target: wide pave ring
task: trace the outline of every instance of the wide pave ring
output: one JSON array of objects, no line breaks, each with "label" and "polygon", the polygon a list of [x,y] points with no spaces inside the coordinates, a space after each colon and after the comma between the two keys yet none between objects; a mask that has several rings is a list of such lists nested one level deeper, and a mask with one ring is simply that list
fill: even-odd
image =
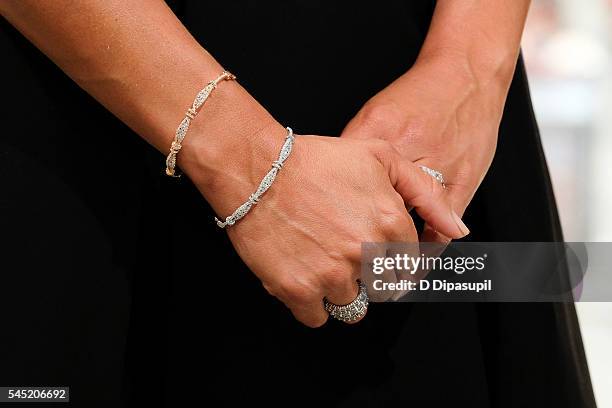
[{"label": "wide pave ring", "polygon": [[359,292],[356,298],[351,303],[344,305],[338,305],[330,302],[325,298],[323,299],[325,310],[335,319],[348,323],[356,321],[362,318],[366,314],[368,305],[368,297],[366,287],[366,285],[360,281],[358,281],[359,288]]},{"label": "wide pave ring", "polygon": [[445,181],[443,175],[440,171],[434,170],[428,167],[421,165],[420,166],[421,170],[428,174],[441,184],[443,188],[446,188]]}]

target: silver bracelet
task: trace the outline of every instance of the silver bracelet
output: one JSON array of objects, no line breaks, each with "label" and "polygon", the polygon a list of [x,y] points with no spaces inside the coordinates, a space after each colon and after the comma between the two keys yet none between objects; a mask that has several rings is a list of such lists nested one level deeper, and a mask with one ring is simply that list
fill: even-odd
[{"label": "silver bracelet", "polygon": [[247,214],[251,209],[253,205],[257,204],[260,198],[270,187],[274,181],[278,172],[282,167],[284,163],[291,153],[295,137],[291,128],[287,126],[288,133],[277,160],[273,162],[272,167],[263,179],[255,192],[251,194],[247,201],[236,209],[234,212],[223,221],[215,217],[215,221],[220,228],[233,225]]}]

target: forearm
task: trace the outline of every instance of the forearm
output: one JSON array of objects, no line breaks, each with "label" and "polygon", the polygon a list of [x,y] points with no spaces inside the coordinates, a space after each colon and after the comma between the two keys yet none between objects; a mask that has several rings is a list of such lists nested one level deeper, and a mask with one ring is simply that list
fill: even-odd
[{"label": "forearm", "polygon": [[[145,0],[79,0],[5,0],[0,3],[0,10],[5,18],[17,28],[83,88],[140,135],[166,155],[177,126],[196,94],[206,83],[219,75],[222,70],[221,65],[195,41],[163,1]],[[218,159],[222,152],[231,151],[240,156],[247,143],[254,143],[248,150],[254,155],[271,150],[252,138],[266,126],[275,126],[272,117],[235,82],[223,82],[215,91],[190,128],[183,149],[179,154],[179,166],[202,165],[207,158],[193,158],[195,150],[199,153],[209,152],[211,160]],[[190,149],[188,143],[206,144],[208,149]],[[223,164],[228,173],[232,172],[233,163],[228,157]],[[233,171],[243,171],[236,162]],[[242,156],[240,166],[250,158]],[[210,174],[216,171],[210,162]],[[267,158],[261,158],[262,163],[267,163]]]},{"label": "forearm", "polygon": [[522,33],[530,1],[526,0],[438,0],[427,38],[422,48],[419,59],[442,58],[448,66],[448,75],[457,83],[473,83],[482,87],[494,86],[506,91],[512,78],[519,52]]}]

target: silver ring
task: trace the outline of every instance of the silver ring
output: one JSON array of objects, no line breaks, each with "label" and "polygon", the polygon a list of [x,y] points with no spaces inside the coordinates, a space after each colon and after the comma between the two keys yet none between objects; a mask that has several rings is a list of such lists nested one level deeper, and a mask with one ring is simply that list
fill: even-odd
[{"label": "silver ring", "polygon": [[418,166],[426,173],[428,174],[441,184],[443,188],[446,188],[445,181],[442,173],[441,172],[422,165]]},{"label": "silver ring", "polygon": [[358,281],[359,288],[359,292],[356,298],[348,304],[344,305],[338,305],[330,302],[325,298],[323,299],[325,310],[335,319],[348,323],[361,319],[366,314],[368,305],[368,298],[366,285],[360,281]]}]

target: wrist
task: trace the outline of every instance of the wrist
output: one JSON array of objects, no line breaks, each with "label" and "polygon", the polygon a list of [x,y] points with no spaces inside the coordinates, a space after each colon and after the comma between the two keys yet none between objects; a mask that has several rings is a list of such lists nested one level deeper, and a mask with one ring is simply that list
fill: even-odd
[{"label": "wrist", "polygon": [[507,91],[513,76],[518,56],[517,50],[501,47],[497,49],[487,50],[477,49],[473,51],[469,48],[451,47],[453,46],[441,47],[430,46],[426,44],[421,51],[415,64],[437,64],[442,69],[446,68],[445,77],[454,87],[462,87],[488,89],[497,89]]},{"label": "wrist", "polygon": [[262,107],[239,86],[225,88],[221,93],[221,87],[217,90],[216,99],[194,120],[178,157],[178,165],[194,183],[211,206],[221,215],[233,211],[237,205],[241,204],[258,185],[277,156],[287,131]]},{"label": "wrist", "polygon": [[431,85],[440,91],[438,97],[442,112],[446,106],[448,113],[453,113],[468,101],[473,105],[481,105],[483,118],[490,116],[499,117],[503,111],[509,86],[512,79],[516,60],[507,58],[503,60],[483,62],[477,57],[471,57],[466,53],[461,51],[446,49],[447,50],[431,51],[424,50],[415,64],[415,68],[426,70],[434,81],[443,81],[443,86]]}]

